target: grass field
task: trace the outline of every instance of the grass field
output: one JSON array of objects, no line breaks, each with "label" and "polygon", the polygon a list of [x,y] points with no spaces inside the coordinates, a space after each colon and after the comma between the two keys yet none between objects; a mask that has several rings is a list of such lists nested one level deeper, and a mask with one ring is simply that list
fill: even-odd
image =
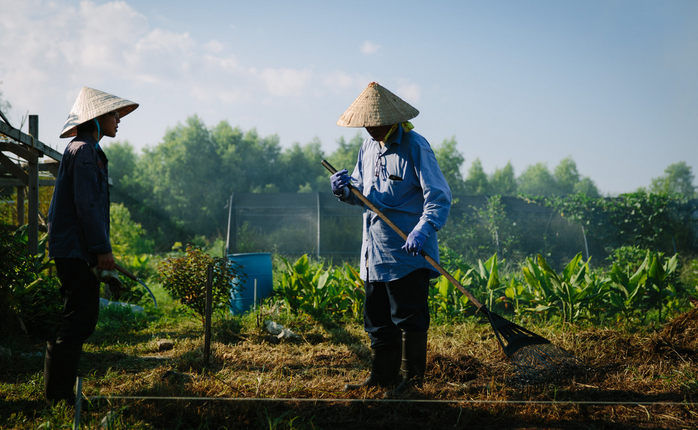
[{"label": "grass field", "polygon": [[[306,315],[292,315],[271,305],[244,316],[218,316],[214,321],[210,362],[205,366],[203,357],[204,335],[199,321],[177,311],[174,303],[158,291],[161,310],[148,309],[145,315],[110,309],[102,312],[98,329],[85,346],[81,367],[84,394],[90,399],[88,411],[82,411],[79,428],[146,429],[358,429],[362,428],[409,429],[456,428],[553,429],[685,429],[698,427],[698,309],[676,316],[661,327],[627,328],[603,328],[533,324],[526,321],[515,321],[575,354],[589,365],[590,371],[558,385],[519,387],[513,381],[514,372],[502,354],[489,324],[471,319],[464,323],[432,324],[429,334],[428,368],[424,388],[404,401],[385,401],[377,388],[345,394],[342,390],[344,383],[362,381],[368,374],[369,344],[360,324],[351,321],[319,320]],[[43,402],[43,343],[26,336],[11,340],[12,358],[0,358],[0,428],[73,428],[73,409],[64,405],[50,409]],[[281,340],[265,331],[264,321],[273,320],[299,335],[295,338]]]}]

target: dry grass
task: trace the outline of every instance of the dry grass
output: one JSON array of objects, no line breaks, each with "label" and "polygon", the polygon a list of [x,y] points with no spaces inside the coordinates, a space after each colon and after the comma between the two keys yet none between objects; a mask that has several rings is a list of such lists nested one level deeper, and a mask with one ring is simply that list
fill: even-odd
[{"label": "dry grass", "polygon": [[[250,317],[244,322],[230,318],[217,323],[209,366],[203,366],[203,338],[195,324],[183,324],[154,332],[148,330],[120,338],[118,343],[109,342],[108,336],[86,346],[82,368],[86,370],[84,391],[87,396],[167,397],[167,400],[100,399],[93,401],[91,410],[83,415],[84,428],[97,428],[108,411],[114,411],[114,428],[295,428],[351,429],[362,428],[420,429],[434,428],[599,429],[671,428],[698,428],[698,409],[693,405],[698,387],[698,310],[694,309],[666,324],[661,331],[649,333],[607,329],[523,325],[573,353],[590,365],[591,371],[559,385],[520,388],[511,383],[512,372],[498,346],[489,325],[472,322],[452,325],[433,324],[430,330],[428,366],[425,387],[404,402],[385,402],[378,388],[349,393],[340,390],[346,382],[363,380],[367,376],[369,352],[366,339],[360,325],[316,321],[308,316],[285,319],[282,323],[302,337],[280,342],[257,327]],[[0,363],[6,370],[2,372],[0,425],[11,428],[34,428],[49,416],[68,416],[69,410],[49,410],[41,405],[41,358],[26,363]],[[175,341],[173,350],[159,352],[156,340],[167,337]],[[174,400],[173,397],[194,397],[208,400]],[[10,414],[20,412],[29,419],[24,421]],[[665,402],[673,405],[642,404]]]}]

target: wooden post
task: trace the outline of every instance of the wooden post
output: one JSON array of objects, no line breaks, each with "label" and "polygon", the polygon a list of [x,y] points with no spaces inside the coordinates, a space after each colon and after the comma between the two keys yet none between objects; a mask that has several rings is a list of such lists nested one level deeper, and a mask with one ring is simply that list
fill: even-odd
[{"label": "wooden post", "polygon": [[222,256],[227,259],[231,252],[231,249],[235,250],[235,242],[232,242],[232,249],[231,246],[231,233],[236,234],[231,231],[233,217],[234,205],[233,207],[234,201],[234,194],[232,192],[229,200],[228,207],[229,212],[228,216],[227,235],[225,249],[225,255]]},{"label": "wooden post", "polygon": [[[28,241],[29,251],[31,255],[38,255],[38,232],[39,192],[39,177],[38,158],[28,160],[27,171],[29,180],[28,187]],[[39,142],[38,119],[38,115],[29,115],[29,133],[33,138],[33,142]],[[32,148],[30,151],[38,155],[37,151]]]},{"label": "wooden post", "polygon": [[20,227],[24,225],[25,211],[24,207],[25,197],[25,186],[21,186],[17,188],[17,197],[16,201],[17,207],[17,226]]},{"label": "wooden post", "polygon": [[82,397],[82,385],[83,381],[81,376],[78,376],[76,382],[76,398],[74,408],[74,417],[73,430],[80,430],[80,417]]},{"label": "wooden post", "polygon": [[205,302],[205,328],[204,351],[204,366],[209,364],[210,351],[211,331],[212,298],[213,269],[213,266],[209,264],[207,272],[206,297]]},{"label": "wooden post", "polygon": [[317,257],[318,261],[320,260],[321,248],[321,211],[320,194],[321,193],[317,192],[316,202],[317,208],[316,212],[317,220],[316,230],[317,238]]}]

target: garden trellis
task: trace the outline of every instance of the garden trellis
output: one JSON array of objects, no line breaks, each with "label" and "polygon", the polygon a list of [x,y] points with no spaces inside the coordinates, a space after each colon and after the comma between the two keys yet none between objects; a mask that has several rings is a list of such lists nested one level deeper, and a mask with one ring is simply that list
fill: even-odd
[{"label": "garden trellis", "polygon": [[13,195],[11,189],[16,187],[16,200],[17,222],[20,226],[24,224],[24,199],[26,194],[28,209],[27,215],[28,221],[28,243],[30,253],[34,255],[38,254],[39,208],[39,186],[53,186],[54,184],[62,154],[43,143],[39,139],[39,115],[28,115],[28,135],[12,126],[4,115],[0,112],[0,190],[2,191],[3,199]]}]

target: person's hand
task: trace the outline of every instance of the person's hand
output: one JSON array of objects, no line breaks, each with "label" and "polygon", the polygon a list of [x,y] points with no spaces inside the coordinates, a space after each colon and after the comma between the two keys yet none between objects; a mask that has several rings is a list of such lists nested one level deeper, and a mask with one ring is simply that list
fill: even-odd
[{"label": "person's hand", "polygon": [[427,238],[424,234],[417,230],[413,230],[409,235],[405,243],[401,248],[414,256],[420,255],[423,246]]},{"label": "person's hand", "polygon": [[340,196],[344,193],[344,189],[350,182],[351,178],[348,174],[347,168],[337,172],[331,176],[331,185],[333,194]]},{"label": "person's hand", "polygon": [[100,270],[113,270],[115,267],[115,260],[112,252],[105,254],[98,254],[97,257],[98,261],[97,266]]}]

